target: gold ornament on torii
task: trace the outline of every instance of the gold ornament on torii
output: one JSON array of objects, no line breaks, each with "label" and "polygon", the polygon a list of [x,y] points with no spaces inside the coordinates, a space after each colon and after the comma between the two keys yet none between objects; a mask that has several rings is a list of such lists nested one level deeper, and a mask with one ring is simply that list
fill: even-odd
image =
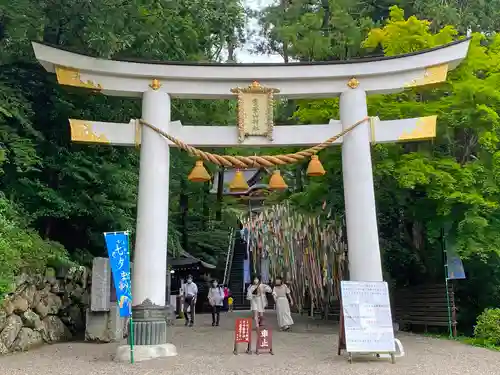
[{"label": "gold ornament on torii", "polygon": [[275,88],[270,88],[262,86],[259,82],[255,81],[252,84],[245,88],[238,87],[231,89],[231,92],[238,95],[238,142],[242,143],[247,136],[263,136],[271,140],[273,139],[274,115],[274,94],[281,91]]}]

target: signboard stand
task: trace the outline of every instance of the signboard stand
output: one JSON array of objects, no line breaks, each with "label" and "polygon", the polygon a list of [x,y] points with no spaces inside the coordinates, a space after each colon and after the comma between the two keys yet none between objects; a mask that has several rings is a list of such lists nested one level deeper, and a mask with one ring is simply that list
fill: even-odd
[{"label": "signboard stand", "polygon": [[272,333],[271,329],[263,327],[258,327],[257,332],[257,338],[255,354],[259,355],[260,354],[264,351],[272,355],[274,355],[274,353],[272,347]]},{"label": "signboard stand", "polygon": [[[134,363],[134,330],[133,323],[132,310],[131,312],[132,307],[129,303],[130,308],[129,327],[130,333],[129,331],[130,343],[130,360],[133,365]],[[129,257],[129,264],[130,262],[130,240],[129,231],[126,231],[127,239],[128,239],[127,244],[128,251]],[[129,275],[131,272],[131,268],[129,265]],[[129,278],[130,280],[130,275]]]},{"label": "signboard stand", "polygon": [[348,362],[353,363],[353,353],[368,354],[375,354],[379,359],[381,354],[390,354],[391,364],[395,364],[395,342],[387,283],[383,282],[369,282],[341,281],[340,327],[338,343],[338,356],[344,350],[348,355]]},{"label": "signboard stand", "polygon": [[129,321],[129,330],[130,352],[130,360],[133,365],[134,362],[134,335],[133,320],[132,316],[130,316]]},{"label": "signboard stand", "polygon": [[243,343],[247,343],[247,347],[246,352],[248,354],[252,354],[251,348],[252,328],[252,318],[242,318],[240,319],[236,319],[235,327],[235,331],[233,352],[234,356],[238,354],[238,344]]},{"label": "signboard stand", "polygon": [[340,316],[339,329],[338,350],[338,354],[340,357],[342,350],[346,350],[345,336],[344,321],[344,317],[342,305],[342,299],[340,299]]}]

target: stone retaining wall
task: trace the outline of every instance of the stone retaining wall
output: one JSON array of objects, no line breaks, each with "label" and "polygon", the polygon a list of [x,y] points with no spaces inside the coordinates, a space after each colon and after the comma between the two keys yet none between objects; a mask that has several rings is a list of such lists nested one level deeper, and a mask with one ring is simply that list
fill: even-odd
[{"label": "stone retaining wall", "polygon": [[34,276],[22,275],[18,280],[15,292],[5,297],[0,308],[0,355],[16,351],[23,351],[47,343],[68,340],[85,332],[85,314],[90,300],[89,295],[91,278],[89,270],[84,267],[72,267],[68,269],[56,269],[48,268],[44,276]]}]

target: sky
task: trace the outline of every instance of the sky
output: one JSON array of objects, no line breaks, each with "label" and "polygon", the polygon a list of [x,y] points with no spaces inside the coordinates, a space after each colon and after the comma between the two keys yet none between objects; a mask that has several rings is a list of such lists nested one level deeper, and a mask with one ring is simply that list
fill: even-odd
[{"label": "sky", "polygon": [[[236,50],[236,55],[239,62],[248,63],[283,63],[283,58],[279,55],[255,55],[250,53],[249,50],[258,38],[254,37],[248,41],[242,48]],[[275,0],[244,0],[245,6],[254,10],[259,10],[266,6],[271,5]],[[247,28],[253,31],[256,31],[260,28],[256,19],[249,19],[248,21]]]}]

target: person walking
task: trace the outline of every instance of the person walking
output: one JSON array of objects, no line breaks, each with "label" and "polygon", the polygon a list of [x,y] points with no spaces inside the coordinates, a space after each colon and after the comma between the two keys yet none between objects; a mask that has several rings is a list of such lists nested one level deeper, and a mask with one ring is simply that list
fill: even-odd
[{"label": "person walking", "polygon": [[217,280],[213,280],[210,288],[208,292],[208,301],[212,308],[212,326],[219,326],[220,320],[220,312],[223,305],[224,299],[224,293],[223,289],[218,284]]},{"label": "person walking", "polygon": [[[187,283],[183,284],[181,289],[183,298],[183,310],[185,318],[185,326],[190,326],[191,328],[194,324],[194,320],[196,300],[198,293],[198,289],[197,284],[193,282],[193,278],[190,274],[187,279]],[[189,312],[187,311],[189,307]]]},{"label": "person walking", "polygon": [[223,286],[224,295],[224,299],[223,306],[224,311],[228,311],[228,307],[229,289],[228,287],[225,283]]},{"label": "person walking", "polygon": [[275,285],[273,289],[273,295],[275,302],[277,317],[278,325],[282,331],[288,331],[294,323],[291,315],[290,306],[293,306],[293,299],[292,301],[290,290],[287,285],[283,283],[281,277],[277,277],[275,281]]},{"label": "person walking", "polygon": [[253,282],[253,284],[248,287],[247,298],[250,302],[256,326],[257,329],[262,325],[264,312],[267,305],[267,298],[266,293],[272,293],[272,289],[268,285],[261,283],[259,277],[255,276]]}]

